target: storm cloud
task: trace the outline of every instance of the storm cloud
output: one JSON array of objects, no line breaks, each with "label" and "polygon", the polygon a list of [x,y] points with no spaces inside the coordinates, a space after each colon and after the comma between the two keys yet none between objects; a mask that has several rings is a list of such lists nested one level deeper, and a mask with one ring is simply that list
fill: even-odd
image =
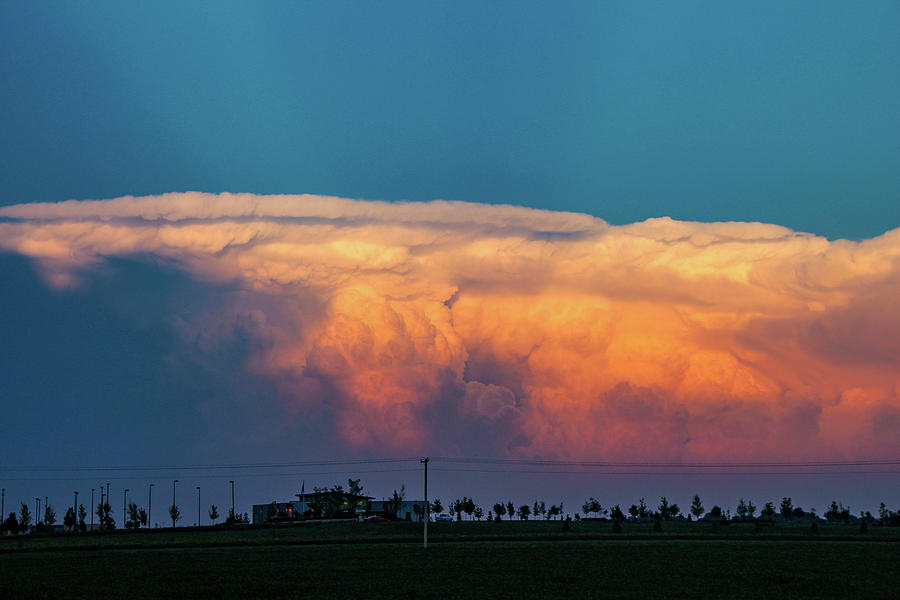
[{"label": "storm cloud", "polygon": [[678,222],[665,217],[617,227],[589,215],[457,202],[387,203],[317,196],[175,193],[148,197],[0,207],[0,248],[32,258],[53,289],[90,285],[92,274],[118,257],[161,262],[212,286],[230,285],[230,299],[184,326],[184,343],[208,353],[239,331],[252,349],[245,370],[274,380],[289,400],[280,408],[286,421],[327,422],[347,444],[361,448],[426,448],[451,453],[470,451],[493,455],[701,460],[896,456],[900,448],[900,228],[864,241],[832,240],[770,224]]}]

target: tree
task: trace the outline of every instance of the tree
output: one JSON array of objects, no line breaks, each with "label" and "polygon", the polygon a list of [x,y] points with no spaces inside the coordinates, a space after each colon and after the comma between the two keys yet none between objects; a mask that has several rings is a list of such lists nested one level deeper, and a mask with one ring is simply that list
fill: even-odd
[{"label": "tree", "polygon": [[444,508],[442,504],[440,499],[435,499],[431,504],[431,512],[440,514],[439,513],[443,512]]},{"label": "tree", "polygon": [[547,518],[553,519],[556,516],[560,516],[562,512],[562,507],[559,505],[551,505],[546,512]]},{"label": "tree", "polygon": [[143,526],[148,526],[148,516],[146,511],[142,508],[139,510],[139,514],[140,524]]},{"label": "tree", "polygon": [[219,517],[217,506],[213,504],[214,505],[211,505],[209,510],[208,515],[212,523],[215,524],[215,522]]},{"label": "tree", "polygon": [[701,500],[698,494],[695,494],[693,498],[692,504],[690,508],[690,512],[695,518],[700,519],[704,513],[704,508]]},{"label": "tree", "polygon": [[531,508],[527,505],[521,505],[518,510],[518,513],[520,520],[528,520],[528,518],[531,513]]},{"label": "tree", "polygon": [[52,506],[48,503],[45,508],[44,515],[44,521],[46,524],[51,526],[55,524],[56,520],[56,513]]},{"label": "tree", "polygon": [[483,510],[480,506],[476,506],[474,509],[473,513],[475,517],[478,521],[480,521],[484,514]]},{"label": "tree", "polygon": [[493,509],[498,519],[503,516],[506,512],[506,507],[501,501],[493,505]]},{"label": "tree", "polygon": [[8,531],[12,534],[17,534],[19,531],[19,524],[15,512],[10,512],[7,518],[3,524],[4,531]]},{"label": "tree", "polygon": [[708,512],[707,516],[717,520],[722,518],[723,513],[722,508],[716,505]]},{"label": "tree", "polygon": [[740,520],[750,520],[754,518],[756,510],[756,508],[749,499],[745,503],[745,499],[741,498],[736,510],[737,516]]},{"label": "tree", "polygon": [[676,504],[671,504],[668,508],[668,513],[670,518],[677,518],[681,511],[680,507]]},{"label": "tree", "polygon": [[78,522],[79,529],[83,532],[87,530],[86,519],[88,514],[86,509],[84,505],[80,503],[79,507],[78,512],[79,521]]},{"label": "tree", "polygon": [[619,505],[617,505],[611,510],[610,515],[614,522],[618,522],[625,521],[626,518]]},{"label": "tree", "polygon": [[464,510],[471,521],[471,519],[476,507],[474,500],[470,498],[464,498]]},{"label": "tree", "polygon": [[397,519],[406,495],[405,488],[405,484],[402,484],[400,490],[394,490],[393,494],[388,503],[387,511],[393,519]]},{"label": "tree", "polygon": [[19,525],[19,530],[23,532],[28,530],[28,529],[31,524],[31,515],[30,510],[26,503],[21,503],[20,508],[18,521]]},{"label": "tree", "polygon": [[111,516],[112,511],[109,503],[104,503],[102,504],[98,504],[96,513],[99,519],[101,529],[115,529],[115,521]]},{"label": "tree", "polygon": [[176,522],[180,519],[181,513],[180,515],[180,510],[177,505],[178,504],[174,504],[169,507],[168,511],[170,515],[172,522],[172,526],[174,529]]},{"label": "tree", "polygon": [[126,529],[137,529],[140,525],[140,510],[136,503],[132,502],[127,505],[127,518],[125,524]]},{"label": "tree", "polygon": [[66,529],[70,529],[74,530],[76,523],[76,518],[74,509],[72,507],[68,507],[63,520],[63,524]]},{"label": "tree", "polygon": [[515,507],[513,503],[509,501],[506,505],[506,510],[508,515],[510,519],[513,519],[516,513]]},{"label": "tree", "polygon": [[770,502],[766,502],[761,512],[761,516],[767,518],[765,519],[770,519],[774,516],[776,512],[775,508],[774,503]]},{"label": "tree", "polygon": [[669,515],[669,504],[667,498],[664,496],[660,498],[660,503],[658,507],[658,511],[662,519],[669,520],[670,516]]},{"label": "tree", "polygon": [[787,520],[793,519],[793,510],[792,499],[789,497],[783,497],[780,506],[780,512],[781,516]]},{"label": "tree", "polygon": [[[603,507],[597,499],[590,497],[582,506],[583,512],[587,515],[591,513],[598,515],[603,511]],[[637,510],[637,507],[634,508]]]}]

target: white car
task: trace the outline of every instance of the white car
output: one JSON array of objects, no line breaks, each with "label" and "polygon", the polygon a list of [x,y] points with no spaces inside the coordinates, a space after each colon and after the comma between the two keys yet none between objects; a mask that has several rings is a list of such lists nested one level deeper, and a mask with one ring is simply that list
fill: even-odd
[{"label": "white car", "polygon": [[435,521],[441,521],[452,522],[453,519],[449,514],[445,513],[441,513],[435,517]]}]

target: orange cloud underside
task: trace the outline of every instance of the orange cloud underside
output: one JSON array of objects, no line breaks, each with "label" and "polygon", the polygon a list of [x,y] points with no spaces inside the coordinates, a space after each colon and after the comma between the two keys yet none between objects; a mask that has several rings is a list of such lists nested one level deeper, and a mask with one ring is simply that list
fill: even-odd
[{"label": "orange cloud underside", "polygon": [[0,247],[36,258],[52,285],[76,285],[90,268],[110,256],[153,255],[207,282],[240,282],[228,313],[210,319],[249,319],[263,347],[247,367],[279,379],[292,394],[293,418],[329,418],[349,444],[405,449],[425,448],[471,432],[498,453],[619,458],[736,459],[841,456],[897,456],[900,442],[900,229],[863,242],[831,241],[770,225],[747,223],[684,223],[661,218],[618,228],[584,215],[451,203],[392,205],[323,198],[183,194],[103,202],[9,207],[0,213],[19,219],[0,224]]}]

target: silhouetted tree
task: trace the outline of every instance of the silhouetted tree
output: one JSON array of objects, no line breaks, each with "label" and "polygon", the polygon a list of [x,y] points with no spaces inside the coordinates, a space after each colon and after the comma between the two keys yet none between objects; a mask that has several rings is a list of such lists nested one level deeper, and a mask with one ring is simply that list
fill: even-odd
[{"label": "silhouetted tree", "polygon": [[127,505],[127,517],[125,524],[126,529],[137,529],[140,525],[140,510],[136,503],[132,502]]},{"label": "silhouetted tree", "polygon": [[506,506],[501,502],[499,502],[495,504],[494,503],[493,508],[494,512],[499,520],[502,515],[506,514]]},{"label": "silhouetted tree", "polygon": [[139,520],[141,525],[144,526],[148,526],[148,516],[146,511],[142,508],[140,508],[139,511]]},{"label": "silhouetted tree", "polygon": [[775,508],[774,503],[770,502],[766,502],[761,512],[761,516],[767,519],[772,519],[776,512]]},{"label": "silhouetted tree", "polygon": [[64,516],[63,523],[64,527],[68,529],[74,530],[76,523],[76,517],[74,509],[72,507],[68,507],[66,512]]},{"label": "silhouetted tree", "polygon": [[693,498],[692,504],[690,508],[690,512],[695,518],[699,519],[703,516],[704,512],[704,508],[701,499],[698,494],[695,494]]},{"label": "silhouetted tree", "polygon": [[174,528],[181,515],[180,510],[176,503],[169,507],[168,511],[170,515],[172,522],[172,527]]},{"label": "silhouetted tree", "polygon": [[473,513],[475,517],[478,521],[480,521],[484,514],[483,510],[480,506],[476,506],[474,509]]},{"label": "silhouetted tree", "polygon": [[599,501],[593,497],[590,497],[582,506],[583,512],[587,515],[592,513],[598,516],[603,510],[603,508]]},{"label": "silhouetted tree", "polygon": [[[619,505],[615,505],[610,512],[610,515],[613,521],[619,522],[621,521],[625,521],[626,518]],[[621,525],[619,529],[621,532]]]},{"label": "silhouetted tree", "polygon": [[717,520],[721,519],[723,515],[723,512],[720,506],[715,505],[709,512],[707,515],[707,518],[711,518]]},{"label": "silhouetted tree", "polygon": [[52,506],[48,503],[45,508],[44,513],[44,521],[47,525],[51,526],[55,524],[56,520],[56,513]]},{"label": "silhouetted tree", "polygon": [[476,505],[473,499],[464,497],[464,504],[463,509],[468,516],[469,516],[470,521],[476,508]]},{"label": "silhouetted tree", "polygon": [[80,503],[78,511],[78,527],[81,532],[85,532],[87,529],[86,518],[88,514],[86,509],[84,505]]},{"label": "silhouetted tree", "polygon": [[208,515],[212,523],[215,524],[215,522],[219,517],[217,506],[213,504],[214,505],[211,505],[209,510]]},{"label": "silhouetted tree", "polygon": [[444,508],[442,504],[440,499],[436,499],[430,503],[432,513],[439,513],[443,512]]},{"label": "silhouetted tree", "polygon": [[784,519],[789,520],[793,518],[793,510],[792,499],[789,497],[783,497],[780,506],[780,514]]},{"label": "silhouetted tree", "polygon": [[392,518],[397,519],[406,495],[405,484],[402,484],[399,491],[395,489],[392,496],[388,501],[387,511]]},{"label": "silhouetted tree", "polygon": [[755,516],[756,508],[749,500],[745,502],[745,499],[741,498],[738,505],[736,510],[737,516],[740,520],[750,520]]},{"label": "silhouetted tree", "polygon": [[17,534],[19,531],[19,525],[17,517],[15,512],[10,512],[7,518],[3,524],[3,529],[10,532],[12,534]]},{"label": "silhouetted tree", "polygon": [[514,504],[512,502],[508,502],[506,505],[507,514],[508,514],[510,519],[513,519],[515,517],[516,511]]},{"label": "silhouetted tree", "polygon": [[520,520],[528,520],[529,515],[531,514],[531,508],[527,505],[521,505],[518,510],[518,513]]},{"label": "silhouetted tree", "polygon": [[670,519],[669,506],[668,499],[664,496],[660,498],[660,503],[658,507],[658,511],[662,519],[668,520]]},{"label": "silhouetted tree", "polygon": [[795,507],[792,512],[792,517],[796,519],[804,518],[805,514],[804,510],[800,507]]},{"label": "silhouetted tree", "polygon": [[20,503],[19,519],[18,517],[19,530],[23,532],[27,531],[31,523],[31,515],[30,510],[26,503]]}]

